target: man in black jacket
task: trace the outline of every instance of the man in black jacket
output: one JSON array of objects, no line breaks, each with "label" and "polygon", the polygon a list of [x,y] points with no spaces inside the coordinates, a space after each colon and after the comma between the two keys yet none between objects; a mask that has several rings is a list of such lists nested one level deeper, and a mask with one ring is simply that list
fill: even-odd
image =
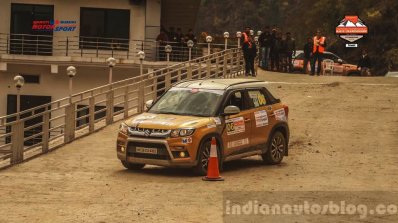
[{"label": "man in black jacket", "polygon": [[306,74],[308,70],[308,63],[310,63],[312,54],[313,47],[312,38],[310,37],[307,38],[307,43],[305,44],[303,49],[304,53],[303,73],[305,73]]},{"label": "man in black jacket", "polygon": [[361,58],[360,59],[357,66],[357,69],[361,71],[361,76],[371,76],[370,70],[371,66],[371,60],[367,53],[367,50],[365,49],[363,49]]},{"label": "man in black jacket", "polygon": [[260,57],[259,66],[264,69],[268,69],[269,60],[271,43],[271,35],[269,26],[266,26],[264,30],[259,37],[260,51]]}]

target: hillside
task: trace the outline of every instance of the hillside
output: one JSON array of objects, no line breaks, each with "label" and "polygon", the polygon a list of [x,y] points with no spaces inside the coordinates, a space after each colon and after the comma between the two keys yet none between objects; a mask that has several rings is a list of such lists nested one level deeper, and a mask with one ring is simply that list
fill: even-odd
[{"label": "hillside", "polygon": [[[302,48],[303,43],[306,37],[314,35],[313,34],[319,27],[328,38],[328,50],[333,52],[352,63],[357,63],[362,48],[367,48],[374,64],[373,73],[380,76],[386,72],[391,60],[397,70],[398,58],[398,38],[396,34],[398,31],[398,1],[394,0],[365,0],[359,1],[337,0],[319,0],[315,2],[310,0],[202,0],[201,7],[198,14],[196,29],[197,32],[205,31],[213,34],[228,31],[234,34],[237,30],[241,30],[247,25],[252,26],[254,30],[258,30],[267,25],[280,27],[283,32],[291,31],[298,42],[298,48]],[[369,28],[369,34],[358,42],[359,48],[346,48],[344,43],[347,43],[335,34],[335,28],[344,17],[346,15],[358,15]]]}]

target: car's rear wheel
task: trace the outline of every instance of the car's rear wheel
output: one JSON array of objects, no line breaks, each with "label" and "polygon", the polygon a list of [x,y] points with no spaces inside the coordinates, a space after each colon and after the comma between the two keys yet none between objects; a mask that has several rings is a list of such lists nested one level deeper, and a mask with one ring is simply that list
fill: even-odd
[{"label": "car's rear wheel", "polygon": [[[210,156],[211,140],[209,139],[202,143],[198,151],[198,163],[194,169],[195,173],[199,175],[203,176],[207,174],[208,163]],[[220,167],[221,167],[219,147],[217,145],[217,153],[219,162],[219,169],[221,169]]]},{"label": "car's rear wheel", "polygon": [[282,161],[286,151],[287,146],[286,144],[286,140],[284,136],[280,131],[276,131],[272,136],[269,143],[268,148],[266,153],[262,154],[262,158],[265,163],[273,165],[278,164]]},{"label": "car's rear wheel", "polygon": [[132,170],[139,170],[143,168],[144,168],[145,164],[131,163],[125,161],[121,161],[122,165],[127,169]]}]

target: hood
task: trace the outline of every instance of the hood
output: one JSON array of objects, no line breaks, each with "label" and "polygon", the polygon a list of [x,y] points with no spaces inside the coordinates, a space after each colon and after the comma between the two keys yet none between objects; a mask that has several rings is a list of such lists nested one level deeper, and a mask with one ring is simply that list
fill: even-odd
[{"label": "hood", "polygon": [[143,128],[160,129],[170,129],[187,128],[191,127],[192,128],[197,128],[205,125],[210,123],[212,119],[208,117],[183,116],[181,115],[163,114],[143,113],[132,118],[125,122],[128,126],[135,127]]}]

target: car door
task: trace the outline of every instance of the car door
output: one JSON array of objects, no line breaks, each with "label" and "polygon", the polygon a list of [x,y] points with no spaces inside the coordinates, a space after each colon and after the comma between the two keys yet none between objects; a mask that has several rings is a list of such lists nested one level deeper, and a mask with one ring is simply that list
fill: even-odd
[{"label": "car door", "polygon": [[224,156],[234,155],[242,152],[246,148],[250,145],[251,125],[252,125],[251,114],[252,111],[248,110],[247,101],[246,90],[236,90],[231,92],[230,92],[223,106],[224,109],[227,106],[232,105],[237,106],[241,111],[239,114],[227,116],[225,118],[225,128],[223,132]]},{"label": "car door", "polygon": [[341,75],[343,72],[343,68],[344,68],[342,64],[343,63],[339,63],[339,59],[340,59],[337,55],[330,53],[326,54],[325,53],[325,58],[323,59],[329,59],[333,60],[334,64],[333,65],[333,73],[339,75]]},{"label": "car door", "polygon": [[251,112],[252,126],[252,133],[250,139],[251,145],[254,146],[260,145],[266,143],[270,132],[270,123],[271,121],[269,117],[272,115],[272,106],[269,99],[266,94],[263,88],[255,88],[253,89],[247,89],[249,100],[249,107]]}]

